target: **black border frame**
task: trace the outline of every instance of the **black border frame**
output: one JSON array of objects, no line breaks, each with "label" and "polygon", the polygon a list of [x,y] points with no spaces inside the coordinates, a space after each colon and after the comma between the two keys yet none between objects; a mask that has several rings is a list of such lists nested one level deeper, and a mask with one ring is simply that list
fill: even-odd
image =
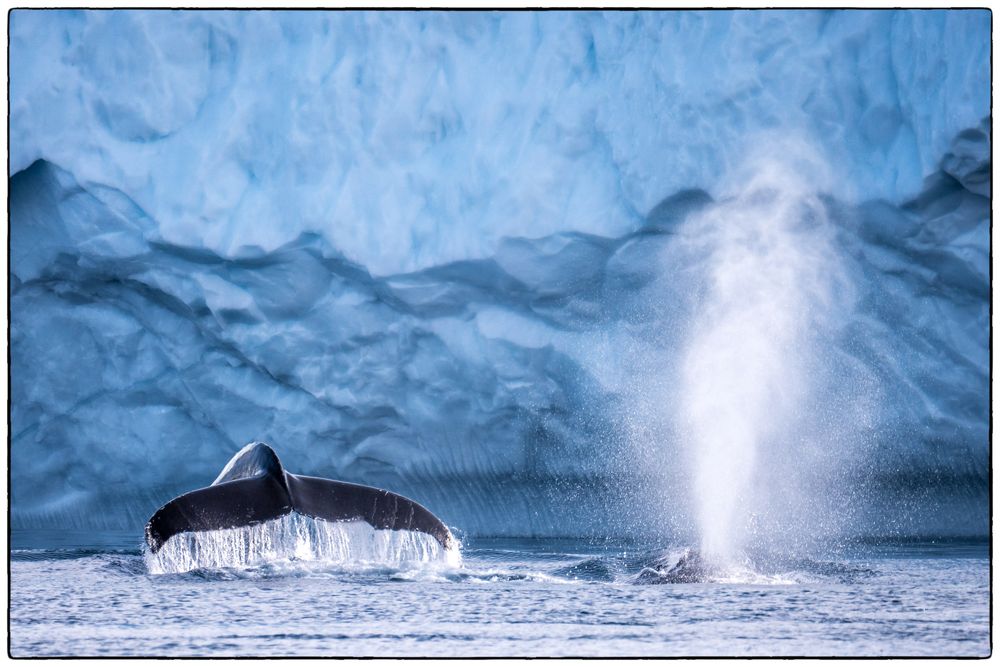
[{"label": "black border frame", "polygon": [[[846,6],[831,7],[807,6],[783,7],[667,7],[645,6],[611,7],[602,6],[542,7],[445,7],[423,6],[296,7],[264,6],[256,7],[222,6],[204,7],[179,5],[154,7],[132,6],[95,7],[90,6],[10,7],[7,12],[7,147],[7,264],[8,268],[6,297],[7,427],[7,509],[7,608],[7,658],[13,660],[142,660],[305,660],[309,659],[352,660],[390,659],[395,660],[517,660],[534,659],[557,660],[692,660],[737,659],[741,660],[780,659],[850,660],[887,659],[924,660],[942,659],[963,660],[989,660],[993,653],[994,603],[993,576],[993,303],[993,166],[994,32],[993,11],[991,6],[928,7],[868,7]],[[686,656],[615,656],[611,657],[577,656],[356,656],[316,655],[224,656],[106,655],[16,656],[11,653],[11,453],[12,449],[11,420],[12,399],[11,360],[11,296],[9,275],[11,258],[10,169],[10,33],[13,12],[55,10],[102,11],[200,11],[204,12],[227,11],[359,12],[364,11],[408,12],[553,12],[608,11],[619,12],[756,11],[853,10],[876,11],[986,11],[990,17],[990,137],[989,306],[990,327],[988,341],[989,363],[988,485],[989,511],[989,653],[984,656],[913,655],[845,656],[800,655],[790,656],[740,655]]]}]

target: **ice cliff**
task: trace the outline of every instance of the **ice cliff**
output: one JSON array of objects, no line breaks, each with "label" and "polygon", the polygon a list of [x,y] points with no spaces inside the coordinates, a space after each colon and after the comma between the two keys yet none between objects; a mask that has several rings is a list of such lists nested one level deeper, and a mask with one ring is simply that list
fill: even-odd
[{"label": "ice cliff", "polygon": [[702,286],[697,217],[729,200],[745,154],[782,136],[801,137],[832,175],[815,185],[851,293],[816,390],[816,429],[847,434],[829,441],[827,471],[852,505],[854,533],[987,532],[990,189],[990,13],[983,11],[398,13],[17,11],[10,23],[10,239],[12,520],[15,526],[138,526],[170,495],[207,484],[220,463],[249,440],[267,440],[301,472],[388,486],[426,503],[449,524],[472,533],[621,535],[671,524],[671,507],[682,507],[673,463],[683,458],[668,414],[676,383],[676,350]]}]

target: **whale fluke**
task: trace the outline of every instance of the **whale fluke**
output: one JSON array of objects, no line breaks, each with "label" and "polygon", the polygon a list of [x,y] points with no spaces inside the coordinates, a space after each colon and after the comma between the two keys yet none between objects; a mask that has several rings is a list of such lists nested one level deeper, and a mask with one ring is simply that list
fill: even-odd
[{"label": "whale fluke", "polygon": [[382,489],[321,478],[286,473],[274,451],[264,443],[254,442],[247,445],[230,460],[211,486],[186,493],[170,501],[153,514],[146,526],[145,537],[150,550],[155,553],[173,536],[181,533],[220,530],[254,525],[295,512],[316,519],[335,522],[361,520],[378,529],[419,531],[431,535],[447,550],[455,547],[455,541],[447,527],[427,509],[414,501]]}]

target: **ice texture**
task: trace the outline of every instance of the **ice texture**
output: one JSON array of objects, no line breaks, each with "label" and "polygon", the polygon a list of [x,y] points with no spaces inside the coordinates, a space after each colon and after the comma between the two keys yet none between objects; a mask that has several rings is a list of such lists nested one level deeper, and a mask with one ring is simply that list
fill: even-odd
[{"label": "ice texture", "polygon": [[806,132],[819,142],[839,171],[834,196],[899,201],[917,194],[959,131],[976,127],[990,110],[990,23],[987,11],[553,12],[329,12],[65,12],[13,12],[11,24],[11,172],[16,173],[41,158],[68,171],[82,184],[121,189],[157,224],[157,236],[175,245],[205,248],[225,258],[269,252],[312,232],[377,276],[493,254],[503,238],[577,231],[616,236],[635,228],[650,209],[670,193],[695,186],[716,195],[717,181],[761,131]]},{"label": "ice texture", "polygon": [[746,152],[779,136],[802,137],[833,175],[815,184],[853,292],[849,308],[827,345],[828,369],[817,391],[816,429],[851,433],[830,445],[823,473],[854,506],[855,533],[987,532],[990,152],[990,15],[987,11],[487,12],[116,12],[14,10],[10,30],[11,517],[15,526],[138,527],[171,496],[210,483],[213,472],[247,441],[267,440],[296,471],[388,487],[420,501],[461,534],[615,534],[685,523],[675,478],[682,453],[667,417],[676,378],[676,348],[701,289],[701,256],[691,250],[699,213],[725,204]]}]

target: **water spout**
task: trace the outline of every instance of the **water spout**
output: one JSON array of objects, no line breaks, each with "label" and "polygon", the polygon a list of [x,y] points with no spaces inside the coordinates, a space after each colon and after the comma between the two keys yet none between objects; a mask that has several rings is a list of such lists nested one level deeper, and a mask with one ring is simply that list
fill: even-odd
[{"label": "water spout", "polygon": [[696,296],[680,363],[679,426],[688,458],[695,519],[703,558],[720,563],[734,563],[753,535],[755,515],[766,510],[771,496],[783,493],[781,488],[764,488],[760,471],[762,453],[782,447],[784,463],[794,468],[796,442],[813,385],[814,349],[818,334],[836,325],[833,311],[849,288],[844,286],[825,208],[819,198],[827,170],[804,145],[786,143],[778,150],[750,158],[725,197],[687,221],[683,234],[703,257],[701,287]]}]

